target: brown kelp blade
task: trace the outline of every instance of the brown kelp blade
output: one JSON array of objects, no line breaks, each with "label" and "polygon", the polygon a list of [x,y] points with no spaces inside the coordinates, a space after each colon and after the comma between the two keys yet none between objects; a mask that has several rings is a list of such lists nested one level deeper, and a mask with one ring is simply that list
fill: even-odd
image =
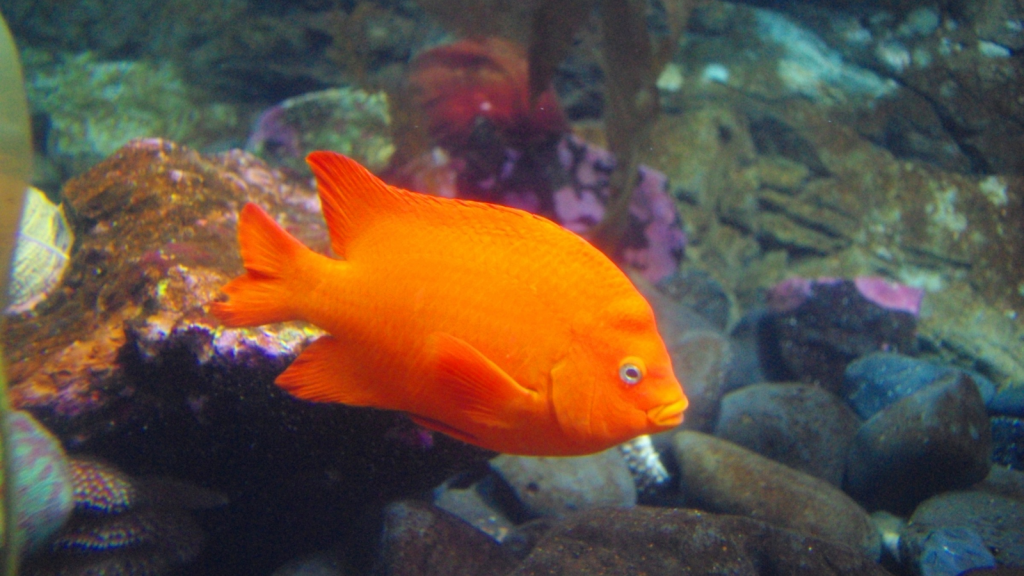
[{"label": "brown kelp blade", "polygon": [[562,0],[542,3],[534,12],[532,16],[528,51],[530,96],[532,102],[549,87],[558,65],[564,60],[572,46],[575,34],[586,20],[596,4],[596,0]]},{"label": "brown kelp blade", "polygon": [[639,0],[604,0],[601,5],[601,25],[604,44],[603,59],[606,75],[606,90],[605,127],[610,150],[616,156],[616,166],[611,178],[612,199],[604,219],[591,234],[591,242],[613,257],[628,223],[628,214],[631,196],[637,180],[638,157],[640,148],[648,139],[650,130],[659,110],[653,54],[645,20],[646,2]]}]

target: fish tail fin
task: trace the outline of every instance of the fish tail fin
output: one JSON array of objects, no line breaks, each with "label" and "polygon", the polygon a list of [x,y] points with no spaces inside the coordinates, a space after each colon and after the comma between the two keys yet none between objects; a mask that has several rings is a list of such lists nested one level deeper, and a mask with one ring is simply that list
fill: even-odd
[{"label": "fish tail fin", "polygon": [[295,299],[294,282],[297,264],[301,256],[310,251],[286,231],[262,209],[253,203],[248,203],[242,210],[239,218],[238,233],[241,254],[246,273],[225,285],[222,290],[228,297],[227,301],[213,303],[210,310],[225,325],[231,327],[254,326],[297,319],[299,315],[291,304]]}]

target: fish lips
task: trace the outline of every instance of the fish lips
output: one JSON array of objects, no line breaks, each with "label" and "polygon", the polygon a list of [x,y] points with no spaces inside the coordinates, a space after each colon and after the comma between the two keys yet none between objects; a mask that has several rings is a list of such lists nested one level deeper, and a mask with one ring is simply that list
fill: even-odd
[{"label": "fish lips", "polygon": [[665,429],[675,427],[682,423],[683,419],[683,414],[688,405],[688,400],[684,397],[676,401],[662,405],[647,411],[647,415],[650,422],[656,426]]}]

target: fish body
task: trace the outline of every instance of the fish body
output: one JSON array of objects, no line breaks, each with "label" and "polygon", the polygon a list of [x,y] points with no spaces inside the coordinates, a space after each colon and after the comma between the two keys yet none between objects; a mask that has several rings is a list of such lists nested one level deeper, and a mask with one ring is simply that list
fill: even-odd
[{"label": "fish body", "polygon": [[531,455],[577,455],[600,451],[639,435],[678,426],[687,403],[647,302],[614,264],[582,238],[541,217],[497,205],[422,195],[388,186],[351,159],[329,152],[315,152],[307,157],[316,177],[336,259],[310,251],[253,203],[244,206],[239,219],[239,240],[246,273],[223,287],[228,300],[213,303],[212,311],[226,326],[247,326],[302,319],[330,333],[311,344],[275,382],[301,399],[405,411],[422,426],[497,452]]}]

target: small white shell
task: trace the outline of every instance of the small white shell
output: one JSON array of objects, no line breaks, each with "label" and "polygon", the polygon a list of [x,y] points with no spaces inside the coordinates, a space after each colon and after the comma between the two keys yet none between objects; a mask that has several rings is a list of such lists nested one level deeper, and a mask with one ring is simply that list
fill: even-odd
[{"label": "small white shell", "polygon": [[655,448],[649,435],[642,435],[620,445],[619,449],[623,456],[636,484],[638,491],[641,495],[648,495],[656,493],[664,488],[670,480],[670,475],[661,460],[659,453]]},{"label": "small white shell", "polygon": [[59,284],[69,261],[70,250],[73,242],[73,234],[68,224],[62,207],[54,204],[38,189],[30,187],[27,191],[12,262],[11,279],[8,290],[10,304],[5,310],[5,314],[16,314],[30,311],[47,297]]}]

